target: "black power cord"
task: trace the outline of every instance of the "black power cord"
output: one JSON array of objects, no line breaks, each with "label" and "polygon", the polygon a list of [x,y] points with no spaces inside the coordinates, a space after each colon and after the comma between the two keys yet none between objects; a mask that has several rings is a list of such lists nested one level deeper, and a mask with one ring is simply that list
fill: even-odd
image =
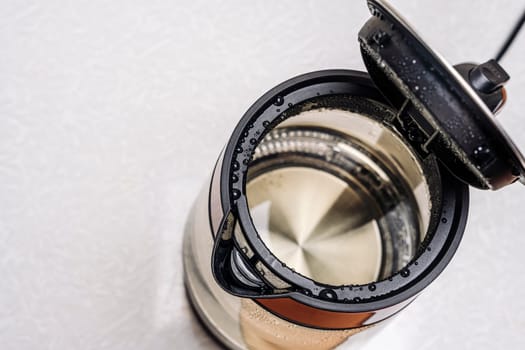
[{"label": "black power cord", "polygon": [[507,51],[513,42],[522,27],[525,22],[525,11],[524,11],[521,16],[519,20],[515,25],[502,46],[494,59],[497,61],[500,61]]}]

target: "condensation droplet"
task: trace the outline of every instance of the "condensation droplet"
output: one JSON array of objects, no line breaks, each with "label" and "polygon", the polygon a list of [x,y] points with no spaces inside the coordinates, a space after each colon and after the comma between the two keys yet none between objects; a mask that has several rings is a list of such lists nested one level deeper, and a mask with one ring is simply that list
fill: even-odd
[{"label": "condensation droplet", "polygon": [[237,199],[239,198],[241,194],[239,190],[235,189],[232,190],[232,195],[233,199]]},{"label": "condensation droplet", "polygon": [[284,98],[281,96],[277,96],[276,101],[275,100],[274,105],[279,106],[281,106],[284,102]]},{"label": "condensation droplet", "polygon": [[330,300],[334,300],[337,299],[337,295],[333,290],[329,289],[323,289],[319,294],[320,297],[324,299]]}]

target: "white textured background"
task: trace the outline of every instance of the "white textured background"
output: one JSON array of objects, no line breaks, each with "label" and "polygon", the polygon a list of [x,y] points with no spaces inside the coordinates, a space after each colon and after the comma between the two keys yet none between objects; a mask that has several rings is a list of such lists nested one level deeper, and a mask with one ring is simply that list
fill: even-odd
[{"label": "white textured background", "polygon": [[[181,245],[183,225],[190,205],[237,120],[253,101],[274,85],[300,73],[327,68],[363,68],[355,35],[368,16],[365,1],[123,1],[1,1],[0,13],[0,350],[45,349],[217,349],[193,319],[182,290]],[[525,247],[525,188],[516,185],[496,193],[473,191],[469,225],[462,245],[448,269],[419,299],[367,344],[366,349],[525,349],[524,251]],[[392,1],[450,62],[491,58],[524,6],[524,1],[404,1]],[[521,33],[504,64],[513,78],[508,86],[509,102],[499,118],[523,150],[525,141],[525,33]]]}]

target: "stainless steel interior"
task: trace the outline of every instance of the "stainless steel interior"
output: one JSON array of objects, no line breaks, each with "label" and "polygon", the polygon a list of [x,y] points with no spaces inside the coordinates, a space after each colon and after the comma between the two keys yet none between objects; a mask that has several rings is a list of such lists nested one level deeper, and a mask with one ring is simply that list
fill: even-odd
[{"label": "stainless steel interior", "polygon": [[329,285],[363,284],[386,278],[402,269],[414,256],[426,233],[430,216],[430,194],[421,166],[408,145],[391,129],[369,117],[338,109],[318,109],[304,112],[284,122],[269,133],[257,148],[249,172],[247,191],[252,219],[262,240],[279,260],[304,276]]}]

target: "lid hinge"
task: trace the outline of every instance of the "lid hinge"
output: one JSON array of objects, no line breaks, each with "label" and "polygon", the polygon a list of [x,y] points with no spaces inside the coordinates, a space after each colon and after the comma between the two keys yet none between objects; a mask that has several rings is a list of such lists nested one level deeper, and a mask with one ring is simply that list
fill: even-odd
[{"label": "lid hinge", "polygon": [[392,118],[391,123],[402,133],[412,146],[414,146],[420,155],[424,157],[431,153],[432,145],[438,138],[439,131],[435,128],[419,114],[417,110],[409,99],[406,99],[398,110],[397,114]]}]

